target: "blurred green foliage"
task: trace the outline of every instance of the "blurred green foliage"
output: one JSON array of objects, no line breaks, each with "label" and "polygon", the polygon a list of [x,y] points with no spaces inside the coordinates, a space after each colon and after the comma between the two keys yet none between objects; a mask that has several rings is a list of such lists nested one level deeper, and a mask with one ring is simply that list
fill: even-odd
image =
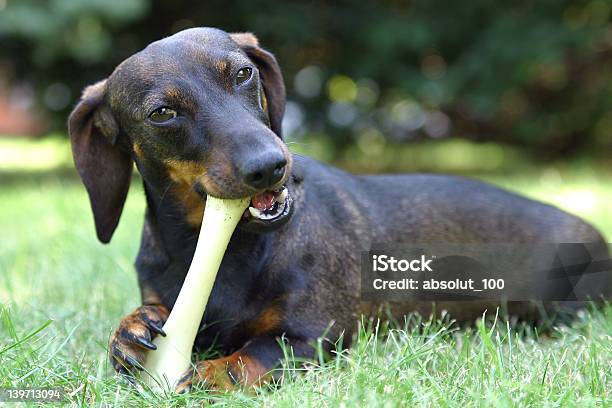
[{"label": "blurred green foliage", "polygon": [[[29,57],[34,69],[38,68],[43,69],[64,58],[70,59],[81,64],[99,63],[111,54],[113,41],[112,36],[113,30],[143,16],[149,5],[147,0],[126,0],[111,2],[103,0],[53,0],[49,1],[31,0],[5,2],[5,8],[0,15],[0,33],[12,39],[18,39],[24,42],[27,48],[25,56]],[[10,43],[7,38],[6,45],[10,47]]]},{"label": "blurred green foliage", "polygon": [[[489,2],[485,0],[465,2],[415,0],[411,1],[384,0],[365,2],[354,0],[327,2],[320,0],[277,2],[254,0],[248,2],[132,0],[111,1],[95,0],[0,0],[0,74],[14,82],[27,81],[36,89],[40,102],[53,112],[58,130],[83,86],[107,76],[117,63],[154,40],[191,26],[216,26],[229,31],[252,31],[260,37],[261,42],[278,56],[286,77],[290,100],[285,127],[294,140],[313,132],[328,135],[330,148],[343,151],[352,145],[376,149],[383,142],[406,141],[455,135],[481,140],[497,140],[526,147],[543,157],[556,157],[578,151],[599,151],[612,146],[612,27],[610,20],[611,0]],[[56,102],[62,96],[65,103]]]}]

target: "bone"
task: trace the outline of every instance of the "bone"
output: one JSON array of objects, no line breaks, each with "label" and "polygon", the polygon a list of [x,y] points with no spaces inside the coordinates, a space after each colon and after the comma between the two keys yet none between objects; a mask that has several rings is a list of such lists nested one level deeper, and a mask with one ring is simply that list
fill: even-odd
[{"label": "bone", "polygon": [[251,199],[225,200],[209,196],[206,201],[203,220],[193,259],[171,313],[161,331],[166,332],[166,337],[157,336],[153,342],[157,350],[147,352],[142,380],[154,391],[172,391],[180,379],[191,365],[191,358],[194,341],[198,332],[200,323],[220,265],[230,239],[236,226]]}]

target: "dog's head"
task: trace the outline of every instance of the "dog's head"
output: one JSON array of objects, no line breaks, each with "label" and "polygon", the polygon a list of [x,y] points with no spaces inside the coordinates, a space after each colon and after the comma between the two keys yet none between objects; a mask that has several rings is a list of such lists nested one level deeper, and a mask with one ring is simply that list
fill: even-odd
[{"label": "dog's head", "polygon": [[159,196],[172,195],[188,223],[195,227],[200,224],[206,195],[224,198],[253,197],[251,207],[245,212],[243,224],[265,230],[283,224],[291,215],[291,197],[284,185],[290,172],[291,156],[282,140],[281,124],[285,102],[285,88],[279,67],[273,55],[259,47],[257,39],[250,33],[229,34],[217,29],[199,28],[186,30],[151,44],[119,65],[107,79],[85,89],[81,100],[70,115],[69,130],[76,167],[88,191],[99,239],[104,242],[109,241],[118,223],[128,190],[134,161],[150,193]]}]

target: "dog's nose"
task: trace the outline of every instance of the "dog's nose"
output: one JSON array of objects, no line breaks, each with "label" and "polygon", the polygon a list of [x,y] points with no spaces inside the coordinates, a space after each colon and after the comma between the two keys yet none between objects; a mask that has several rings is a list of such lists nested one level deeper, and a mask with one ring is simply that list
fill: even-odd
[{"label": "dog's nose", "polygon": [[280,152],[268,152],[255,159],[252,160],[245,165],[243,169],[243,176],[245,184],[257,189],[264,189],[272,186],[280,181],[284,177],[287,162],[285,156]]},{"label": "dog's nose", "polygon": [[279,182],[283,177],[285,173],[287,161],[283,154],[280,152],[268,152],[249,162],[243,167],[243,179],[246,184],[256,189],[264,189],[272,186]]}]

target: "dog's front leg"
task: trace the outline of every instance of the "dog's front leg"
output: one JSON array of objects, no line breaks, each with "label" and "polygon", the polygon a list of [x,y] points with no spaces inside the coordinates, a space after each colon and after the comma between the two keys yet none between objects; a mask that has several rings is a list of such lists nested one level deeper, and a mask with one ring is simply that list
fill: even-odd
[{"label": "dog's front leg", "polygon": [[[228,356],[216,359],[199,361],[190,369],[185,374],[176,387],[176,391],[180,393],[186,392],[195,386],[201,386],[213,390],[230,390],[236,387],[249,387],[262,385],[274,377],[272,370],[278,366],[284,356],[283,350],[279,343],[279,338],[272,336],[262,336],[251,339],[240,349]],[[314,354],[314,348],[304,341],[284,338],[286,348],[292,350],[292,355],[298,358],[312,358]]]},{"label": "dog's front leg", "polygon": [[173,265],[162,244],[155,219],[151,216],[151,212],[147,210],[143,227],[142,242],[136,262],[142,298],[142,305],[122,319],[109,342],[109,354],[112,365],[119,372],[125,374],[133,373],[133,369],[142,369],[147,351],[156,349],[152,342],[156,335],[164,335],[162,328],[169,316],[168,299],[164,300],[161,294],[167,292],[171,295],[177,294],[180,289],[180,281],[174,277],[177,270],[185,270],[182,264]]}]

